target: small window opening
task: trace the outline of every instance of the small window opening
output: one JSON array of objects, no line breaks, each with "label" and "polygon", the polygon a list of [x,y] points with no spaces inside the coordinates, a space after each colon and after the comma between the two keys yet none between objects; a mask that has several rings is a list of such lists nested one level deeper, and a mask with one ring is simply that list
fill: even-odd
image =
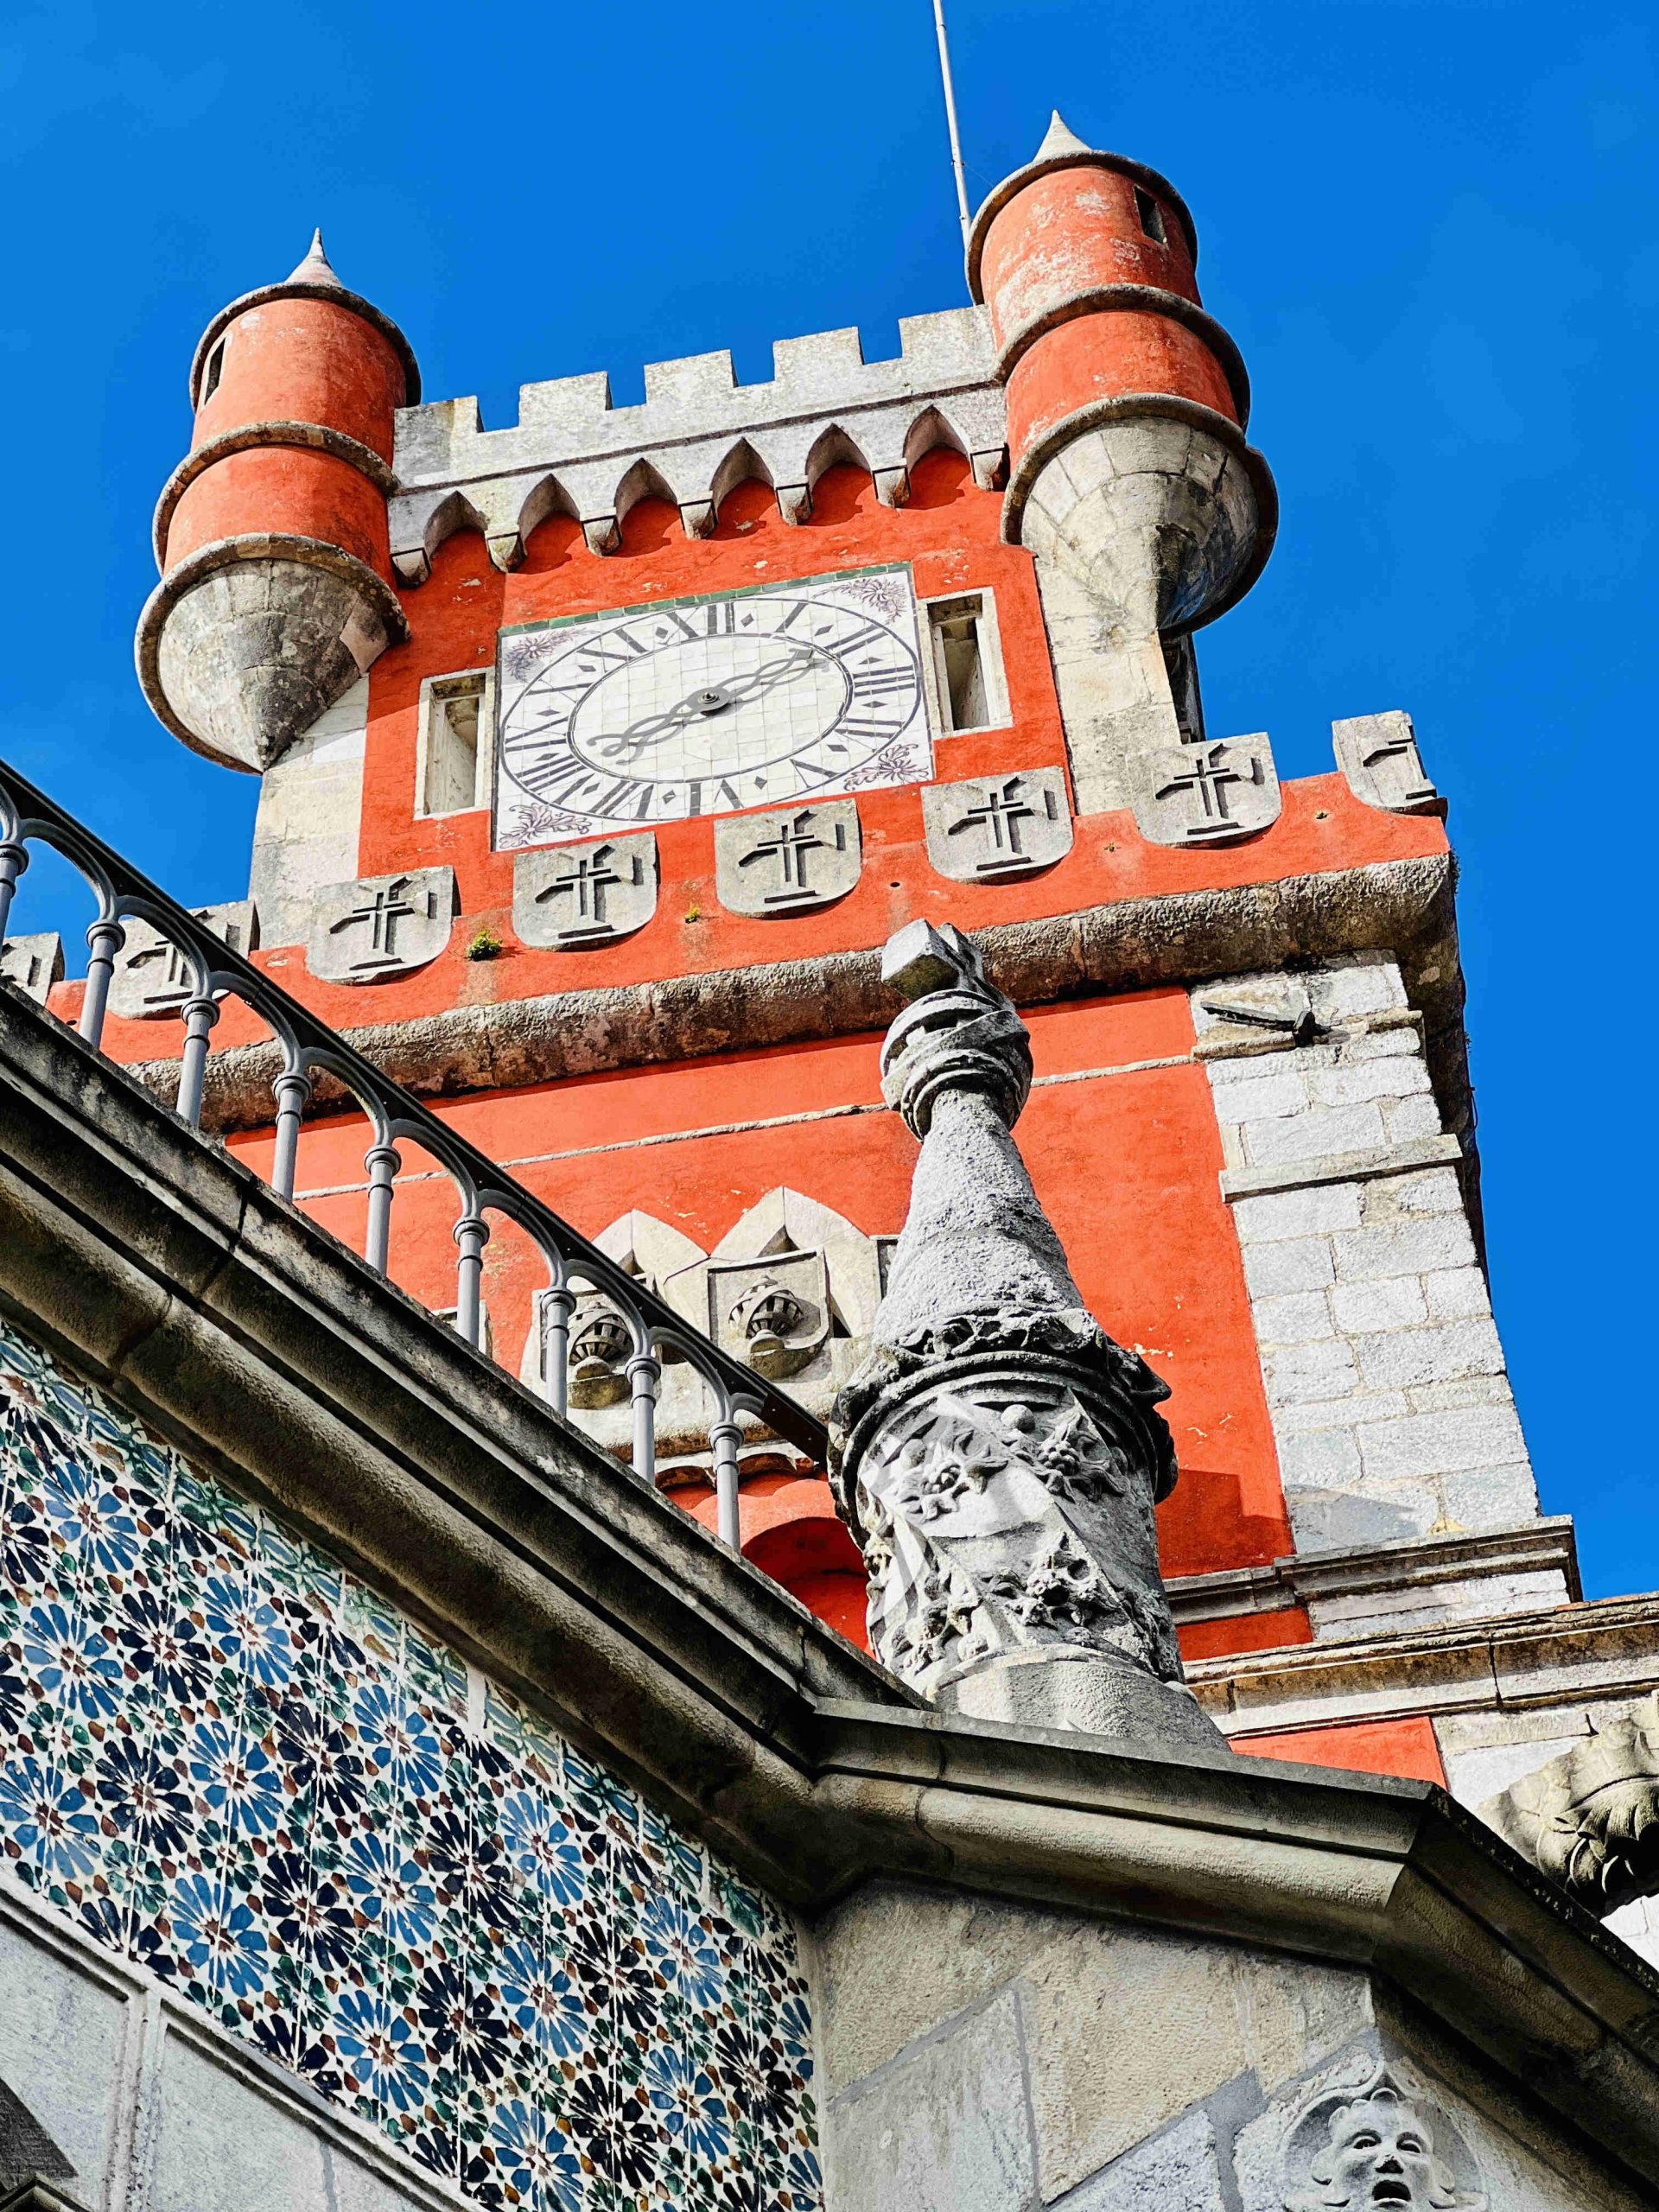
[{"label": "small window opening", "polygon": [[1142,188],[1137,186],[1134,188],[1137,212],[1141,229],[1147,237],[1162,245],[1167,243],[1167,235],[1162,211],[1156,200]]},{"label": "small window opening", "polygon": [[429,817],[470,810],[477,804],[485,677],[480,675],[435,683],[428,696],[420,812]]},{"label": "small window opening", "polygon": [[209,355],[204,377],[201,400],[202,405],[212,398],[219,385],[222,371],[226,340],[221,339],[214,346]]},{"label": "small window opening", "polygon": [[929,609],[942,717],[946,730],[952,733],[977,730],[989,727],[993,721],[990,677],[983,603],[978,594],[964,598],[933,603]]}]

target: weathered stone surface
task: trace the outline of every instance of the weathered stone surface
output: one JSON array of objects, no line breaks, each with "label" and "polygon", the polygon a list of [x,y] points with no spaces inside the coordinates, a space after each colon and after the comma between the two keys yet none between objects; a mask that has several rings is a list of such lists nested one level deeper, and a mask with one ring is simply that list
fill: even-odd
[{"label": "weathered stone surface", "polygon": [[1354,794],[1366,804],[1390,811],[1409,814],[1445,814],[1446,804],[1425,770],[1410,716],[1399,709],[1376,715],[1335,721],[1332,724],[1337,761]]},{"label": "weathered stone surface", "polygon": [[[178,1014],[194,994],[190,963],[159,931],[145,922],[130,920],[123,924],[126,939],[117,958],[110,986],[109,1007],[113,1014],[126,1019],[151,1019]],[[245,956],[258,941],[257,917],[252,901],[238,901],[193,910],[195,918],[232,950]]]},{"label": "weathered stone surface", "polygon": [[953,880],[968,881],[1020,877],[1062,860],[1072,846],[1072,824],[1062,771],[1050,766],[976,781],[922,786],[921,798],[928,857],[935,870]]},{"label": "weathered stone surface", "polygon": [[818,908],[843,896],[856,886],[861,864],[861,842],[856,802],[843,798],[792,809],[774,814],[727,817],[715,822],[716,890],[721,905],[733,912],[755,917],[782,915]]},{"label": "weathered stone surface", "polygon": [[361,678],[394,636],[407,633],[395,596],[373,572],[348,555],[302,540],[245,537],[206,546],[157,587],[141,619],[137,645],[140,673],[149,701],[164,722],[194,749],[234,767],[261,772]]},{"label": "weathered stone surface", "polygon": [[1269,828],[1281,811],[1281,791],[1267,734],[1260,733],[1245,737],[1199,742],[1139,756],[1131,767],[1131,798],[1139,830],[1149,841],[1166,845],[1226,844]]},{"label": "weathered stone surface", "polygon": [[64,977],[64,957],[61,938],[55,931],[28,934],[6,939],[0,948],[0,976],[43,1006],[54,984]]},{"label": "weathered stone surface", "polygon": [[513,928],[520,941],[530,945],[575,950],[625,937],[650,921],[657,908],[659,858],[655,834],[646,832],[517,854],[513,866]]},{"label": "weathered stone surface", "polygon": [[312,974],[323,980],[361,984],[409,972],[436,957],[448,944],[457,908],[454,872],[445,866],[325,887],[315,897],[307,948],[307,962]]},{"label": "weathered stone surface", "polygon": [[918,2212],[1027,2212],[1037,2178],[1016,2008],[1013,1995],[1005,1993],[906,2059],[887,2079],[874,2083],[845,2113],[837,2114],[829,2138],[826,2177],[828,2200],[838,2212],[889,2212],[898,2204]]},{"label": "weathered stone surface", "polygon": [[957,930],[915,922],[888,942],[883,970],[912,1002],[892,1025],[882,1053],[884,1093],[922,1142],[908,1212],[867,1360],[837,1398],[832,1429],[831,1477],[870,1573],[869,1630],[878,1656],[926,1694],[983,1717],[1136,1738],[1205,1742],[1211,1732],[1181,1688],[1180,1660],[1159,1580],[1153,1509],[1175,1479],[1169,1433],[1154,1409],[1166,1388],[1088,1314],[1010,1135],[1032,1077],[1028,1038],[1010,1002],[985,982],[981,960]]},{"label": "weathered stone surface", "polygon": [[1132,2150],[1079,2186],[1067,2199],[1066,2212],[1235,2212],[1224,2190],[1217,2157],[1216,2132],[1208,2113],[1200,2107]]},{"label": "weathered stone surface", "polygon": [[358,864],[370,680],[365,676],[350,688],[268,766],[261,779],[250,874],[250,896],[260,914],[262,941],[270,947],[303,944],[309,925],[312,897],[322,887],[348,879]]}]

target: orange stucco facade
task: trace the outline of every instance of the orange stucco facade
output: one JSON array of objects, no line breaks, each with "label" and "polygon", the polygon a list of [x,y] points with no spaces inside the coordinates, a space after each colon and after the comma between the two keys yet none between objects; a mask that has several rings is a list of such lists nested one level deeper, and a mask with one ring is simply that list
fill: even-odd
[{"label": "orange stucco facade", "polygon": [[[938,450],[917,463],[905,509],[879,504],[868,474],[847,467],[821,480],[809,524],[786,526],[764,485],[737,486],[708,540],[688,538],[672,507],[647,499],[628,514],[619,553],[594,556],[574,520],[553,517],[532,535],[522,568],[503,575],[474,531],[446,541],[425,586],[403,594],[413,634],[372,671],[359,868],[365,876],[436,863],[455,869],[461,917],[445,953],[424,969],[365,990],[312,978],[302,947],[264,946],[257,962],[336,1027],[406,1020],[452,1007],[734,969],[870,946],[919,914],[971,929],[1182,891],[1313,874],[1444,850],[1440,824],[1361,807],[1337,775],[1289,785],[1279,823],[1244,846],[1189,851],[1147,843],[1127,815],[1084,817],[1066,860],[1018,883],[948,883],[928,862],[917,786],[861,795],[865,863],[857,888],[826,911],[757,920],[726,912],[715,897],[711,822],[659,824],[662,890],[655,918],[621,943],[581,951],[532,950],[512,932],[512,855],[493,852],[487,807],[425,820],[415,810],[421,690],[424,679],[491,664],[499,631],[518,623],[902,560],[924,598],[973,589],[995,592],[1009,705],[1006,727],[938,741],[941,779],[1067,763],[1058,702],[1030,555],[1000,540],[998,499],[975,487],[960,455]],[[1220,1137],[1184,990],[1167,988],[1030,1008],[1036,1084],[1020,1129],[1021,1148],[1092,1311],[1166,1378],[1181,1479],[1160,1514],[1162,1559],[1171,1576],[1268,1564],[1292,1548],[1237,1241],[1219,1189]],[[710,1249],[747,1208],[783,1183],[833,1207],[869,1236],[896,1235],[905,1214],[914,1143],[880,1102],[878,1033],[765,1050],[728,1052],[437,1102],[437,1111],[589,1236],[633,1208],[648,1211]],[[862,1579],[823,1482],[779,1471],[745,1483],[744,1550],[843,1632],[862,1639]],[[393,1278],[430,1306],[453,1304],[455,1257],[448,1187],[405,1145],[391,1249]],[[362,1245],[366,1212],[363,1123],[335,1116],[307,1126],[296,1188],[299,1203],[347,1242]],[[526,1240],[503,1225],[486,1252],[484,1293],[497,1358],[516,1372],[543,1270]],[[1187,1627],[1190,1656],[1306,1640],[1306,1617],[1294,1607]],[[158,1056],[158,1024],[111,1020],[108,1048],[137,1060]],[[257,1033],[241,1008],[228,1007],[216,1045],[232,1046]],[[272,1138],[257,1131],[229,1140],[252,1164],[268,1166]],[[671,1494],[711,1522],[712,1492],[695,1482]],[[466,957],[480,929],[504,948],[487,961]]]}]

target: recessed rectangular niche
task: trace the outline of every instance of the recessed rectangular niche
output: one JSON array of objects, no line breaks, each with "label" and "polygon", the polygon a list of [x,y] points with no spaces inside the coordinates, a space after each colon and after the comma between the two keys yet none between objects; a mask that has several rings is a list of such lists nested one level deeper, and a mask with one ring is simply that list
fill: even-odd
[{"label": "recessed rectangular niche", "polygon": [[488,756],[491,735],[493,682],[488,671],[478,671],[429,679],[423,686],[416,816],[431,817],[471,810],[486,804]]},{"label": "recessed rectangular niche", "polygon": [[1136,186],[1134,189],[1138,218],[1144,234],[1160,244],[1167,244],[1167,237],[1162,211],[1155,199],[1142,188]]},{"label": "recessed rectangular niche", "polygon": [[987,729],[1004,725],[1008,718],[1006,689],[992,594],[982,591],[926,602],[927,640],[931,654],[930,684],[938,729],[946,734]]}]

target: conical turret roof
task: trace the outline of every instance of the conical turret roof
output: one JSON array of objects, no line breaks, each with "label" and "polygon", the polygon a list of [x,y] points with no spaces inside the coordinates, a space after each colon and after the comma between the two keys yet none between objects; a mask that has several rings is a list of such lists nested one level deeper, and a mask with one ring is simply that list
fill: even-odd
[{"label": "conical turret roof", "polygon": [[1033,159],[1037,162],[1044,162],[1057,156],[1093,151],[1065,124],[1058,111],[1055,109],[1052,112],[1049,126]]},{"label": "conical turret roof", "polygon": [[328,261],[321,229],[316,227],[307,253],[284,282],[290,283],[321,284],[345,289]]}]

